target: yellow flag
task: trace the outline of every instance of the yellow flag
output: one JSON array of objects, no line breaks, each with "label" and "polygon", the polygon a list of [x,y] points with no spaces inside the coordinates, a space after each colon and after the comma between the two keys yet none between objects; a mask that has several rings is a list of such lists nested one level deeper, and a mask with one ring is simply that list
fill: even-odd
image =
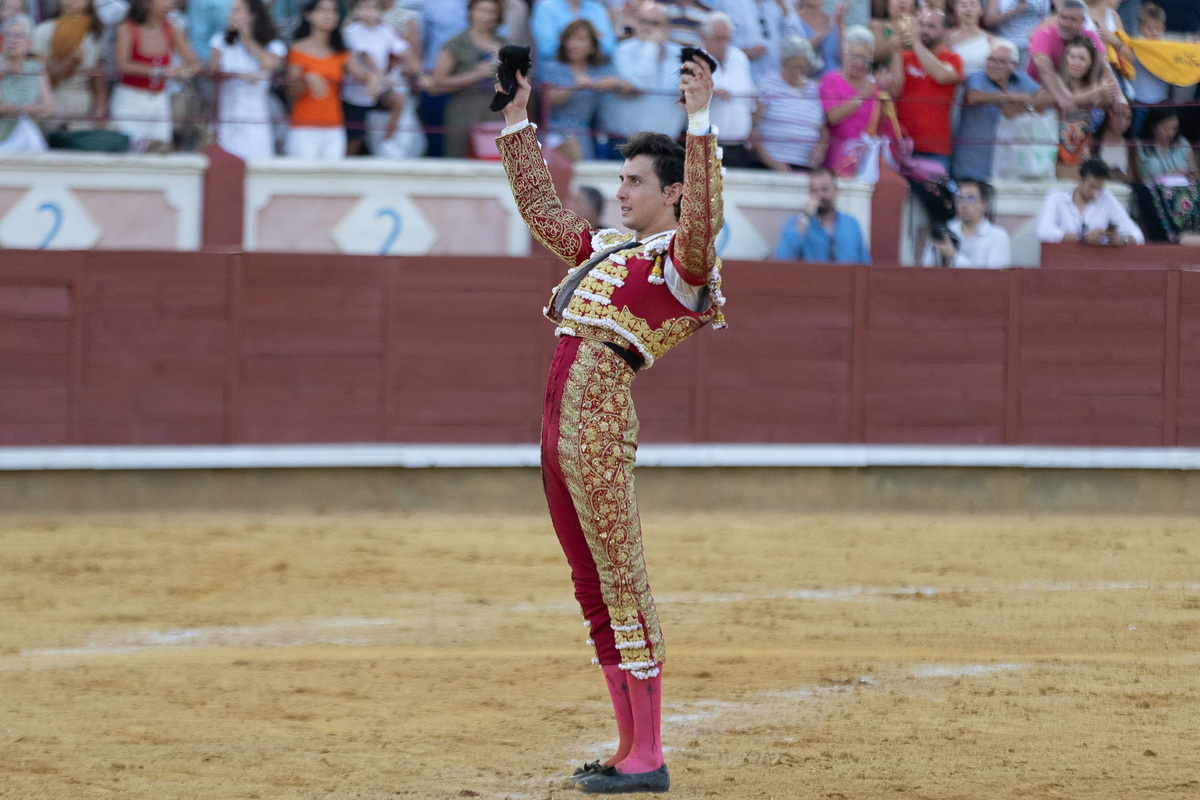
[{"label": "yellow flag", "polygon": [[1189,86],[1200,82],[1200,43],[1139,39],[1132,39],[1117,31],[1117,36],[1126,44],[1132,48],[1142,67],[1158,78],[1176,86]]}]

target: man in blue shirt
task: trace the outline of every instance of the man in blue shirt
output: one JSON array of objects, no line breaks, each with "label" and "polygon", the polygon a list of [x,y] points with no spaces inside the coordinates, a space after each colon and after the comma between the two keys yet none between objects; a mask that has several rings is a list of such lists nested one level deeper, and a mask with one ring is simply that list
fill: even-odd
[{"label": "man in blue shirt", "polygon": [[817,262],[854,263],[871,264],[870,255],[864,242],[860,225],[855,218],[836,209],[838,190],[837,179],[830,170],[822,168],[811,172],[809,182],[809,199],[802,213],[788,218],[783,227],[774,255],[775,260],[799,260]]}]

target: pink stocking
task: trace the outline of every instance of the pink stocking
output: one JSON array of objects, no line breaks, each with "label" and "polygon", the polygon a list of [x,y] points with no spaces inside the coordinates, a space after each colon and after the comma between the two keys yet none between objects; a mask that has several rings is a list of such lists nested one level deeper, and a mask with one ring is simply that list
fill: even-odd
[{"label": "pink stocking", "polygon": [[618,772],[625,774],[636,774],[655,771],[664,764],[660,733],[661,711],[661,667],[659,667],[659,675],[642,681],[630,674],[627,679],[628,693],[633,721],[633,746],[627,757],[617,765]]},{"label": "pink stocking", "polygon": [[609,665],[602,668],[612,703],[619,733],[619,741],[617,753],[606,762],[606,766],[614,766],[626,758],[632,748],[634,739],[634,719],[631,707],[626,673],[616,665]]}]

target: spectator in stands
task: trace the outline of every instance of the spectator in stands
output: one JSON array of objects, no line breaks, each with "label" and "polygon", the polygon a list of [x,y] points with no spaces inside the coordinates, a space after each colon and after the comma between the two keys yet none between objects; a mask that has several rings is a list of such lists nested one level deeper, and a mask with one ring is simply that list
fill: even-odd
[{"label": "spectator in stands", "polygon": [[1044,18],[1051,14],[1051,0],[988,0],[985,21],[988,29],[1000,37],[1012,42],[1018,49],[1018,63],[1023,63],[1029,50],[1031,34]]},{"label": "spectator in stands", "polygon": [[341,36],[340,15],[335,0],[308,0],[301,8],[301,21],[297,31],[297,38],[287,56],[288,72],[287,90],[291,103],[291,114],[285,149],[286,156],[323,160],[336,160],[346,155],[346,134],[340,95],[340,88],[347,74],[353,75],[378,91],[374,78],[352,59]]},{"label": "spectator in stands", "polygon": [[495,32],[503,20],[503,7],[499,0],[469,0],[468,9],[470,24],[467,29],[447,42],[438,57],[431,79],[432,91],[452,94],[445,108],[444,156],[454,158],[467,158],[471,127],[480,122],[493,120],[497,117],[488,107],[494,94],[495,71],[499,50],[509,42]]},{"label": "spectator in stands", "polygon": [[840,37],[844,24],[847,7],[846,2],[841,2],[836,6],[832,15],[825,12],[823,0],[797,0],[796,5],[801,26],[799,34],[811,44],[813,50],[824,63],[827,70],[840,68],[841,48]]},{"label": "spectator in stands", "polygon": [[778,260],[799,260],[815,262],[870,264],[870,255],[865,245],[859,223],[854,217],[837,210],[839,188],[836,176],[828,169],[820,168],[812,172],[809,179],[809,198],[802,212],[786,219],[773,256]]},{"label": "spectator in stands", "polygon": [[1150,182],[1165,177],[1192,179],[1197,177],[1196,156],[1189,142],[1179,134],[1180,122],[1178,112],[1172,107],[1158,107],[1150,110],[1139,135],[1142,144],[1137,149],[1137,162],[1142,181]]},{"label": "spectator in stands", "polygon": [[936,160],[949,169],[953,143],[951,117],[956,87],[964,78],[961,57],[946,47],[946,16],[939,9],[927,9],[919,15],[919,35],[910,28],[902,34],[904,71],[903,86],[897,101],[897,114],[901,125],[913,140],[914,155]]},{"label": "spectator in stands", "polygon": [[[1164,103],[1170,98],[1171,88],[1167,82],[1152,73],[1142,65],[1134,55],[1135,74],[1132,83],[1135,100],[1139,107],[1134,111],[1133,122],[1135,129],[1139,129],[1144,121],[1147,113],[1145,107]],[[1162,40],[1166,30],[1165,24],[1166,16],[1162,8],[1154,3],[1147,2],[1142,7],[1138,17],[1140,37],[1152,40]]]},{"label": "spectator in stands", "polygon": [[753,139],[756,144],[756,154],[772,170],[782,172],[811,169],[823,165],[829,142],[829,131],[825,124],[824,111],[816,82],[809,77],[821,67],[809,41],[794,35],[785,38],[781,46],[781,75],[768,77],[761,85]]},{"label": "spectator in stands", "polygon": [[686,114],[677,102],[681,47],[669,40],[669,20],[661,7],[652,2],[647,2],[639,7],[637,19],[638,36],[621,42],[617,47],[614,62],[618,75],[631,85],[639,94],[629,98],[613,95],[605,97],[602,107],[604,126],[617,140],[610,142],[606,153],[611,157],[620,157],[615,148],[635,132],[647,130],[678,138],[686,126]]},{"label": "spectator in stands", "polygon": [[601,50],[606,58],[611,58],[614,54],[617,41],[607,9],[600,0],[536,0],[530,20],[530,26],[535,46],[536,59],[539,64],[553,60],[557,51],[562,32],[571,21],[585,19],[590,22],[598,34]]},{"label": "spectator in stands", "polygon": [[[110,115],[116,127],[131,138],[133,150],[168,151],[172,148],[173,129],[170,98],[166,90],[168,80],[187,80],[198,71],[201,65],[186,38],[167,18],[174,6],[174,0],[132,0],[128,18],[117,31],[115,61],[120,78],[112,93]],[[172,63],[174,55],[179,57],[181,64]]]},{"label": "spectator in stands", "polygon": [[1005,268],[1011,266],[1011,242],[1008,232],[990,221],[992,189],[987,183],[969,179],[958,182],[956,201],[957,216],[944,225],[932,231],[922,257],[922,265],[928,267],[987,268]]},{"label": "spectator in stands", "polygon": [[905,31],[915,28],[916,24],[915,15],[917,8],[916,0],[871,0],[871,16],[870,29],[876,39],[873,60],[878,63],[885,63],[893,56],[902,52],[902,36]]},{"label": "spectator in stands", "polygon": [[567,208],[586,222],[591,230],[600,230],[605,227],[602,223],[602,218],[605,205],[605,199],[602,193],[596,187],[584,185],[571,193],[568,199]]},{"label": "spectator in stands", "polygon": [[276,155],[269,101],[272,77],[277,73],[287,58],[287,47],[277,36],[273,21],[262,0],[233,0],[225,32],[215,34],[209,44],[210,54],[209,69],[215,75],[219,75],[217,116],[214,122],[217,143],[226,151],[244,160],[268,158]]},{"label": "spectator in stands", "polygon": [[423,65],[422,93],[420,103],[422,121],[427,131],[429,156],[444,156],[444,138],[441,132],[444,122],[445,107],[449,99],[449,95],[434,92],[429,89],[430,76],[434,71],[438,57],[446,43],[452,38],[468,28],[467,0],[433,0],[424,4],[421,17]]},{"label": "spectator in stands", "polygon": [[794,8],[782,0],[711,0],[714,9],[728,14],[733,21],[735,38],[732,43],[743,51],[750,60],[752,74],[756,83],[779,71],[779,45],[786,33],[799,33],[800,23]]},{"label": "spectator in stands", "polygon": [[1193,0],[1157,0],[1159,5],[1164,9],[1166,17],[1166,31],[1182,34],[1195,34],[1200,33],[1200,6]]},{"label": "spectator in stands", "polygon": [[577,19],[568,24],[562,33],[555,59],[544,63],[540,69],[541,80],[546,86],[544,98],[549,109],[550,143],[572,161],[597,158],[593,132],[605,93],[614,92],[632,94],[632,87],[618,75],[601,50],[597,31],[587,19]]},{"label": "spectator in stands", "polygon": [[1134,54],[1131,48],[1120,40],[1117,34],[1126,35],[1124,26],[1116,11],[1117,0],[1085,0],[1089,18],[1084,25],[1089,30],[1094,28],[1104,45],[1103,53],[1106,61],[1119,82],[1131,79],[1134,74]]},{"label": "spectator in stands", "polygon": [[959,126],[955,134],[950,173],[956,180],[968,179],[987,183],[992,177],[997,130],[1002,116],[1010,119],[1034,111],[1040,111],[1054,104],[1051,96],[1026,75],[1017,71],[1018,49],[1010,42],[1000,40],[987,58],[984,70],[968,75],[965,84],[965,96]]},{"label": "spectator in stands", "polygon": [[226,24],[232,4],[230,0],[187,0],[179,5],[185,9],[186,29],[189,42],[194,52],[201,54],[208,52],[209,44],[214,37],[222,35],[226,29]]},{"label": "spectator in stands", "polygon": [[1131,162],[1130,156],[1132,145],[1129,136],[1132,129],[1133,114],[1128,104],[1122,103],[1112,103],[1105,111],[1092,143],[1092,152],[1109,166],[1110,179],[1125,183],[1132,183],[1136,162]]},{"label": "spectator in stands", "polygon": [[1062,0],[1056,24],[1043,27],[1031,34],[1027,73],[1051,93],[1061,111],[1067,113],[1076,111],[1078,106],[1072,94],[1064,85],[1060,75],[1066,45],[1082,36],[1092,41],[1095,52],[1103,52],[1103,44],[1096,32],[1084,30],[1086,7],[1082,0]]},{"label": "spectator in stands", "polygon": [[31,55],[30,48],[34,24],[32,18],[24,14],[18,14],[0,22],[0,34],[3,38],[0,72],[0,152],[26,152],[46,150],[46,143],[38,127],[29,120],[44,118],[54,113],[54,103],[49,79],[41,60]]},{"label": "spectator in stands", "polygon": [[713,95],[710,108],[710,122],[717,129],[720,144],[723,149],[723,164],[727,167],[762,167],[749,144],[757,102],[758,88],[751,74],[751,64],[744,52],[731,44],[735,31],[733,20],[723,12],[713,12],[702,27],[702,46],[718,61],[718,68],[713,74]]},{"label": "spectator in stands", "polygon": [[1121,95],[1114,78],[1104,72],[1104,60],[1090,38],[1080,37],[1066,45],[1058,75],[1060,83],[1068,93],[1076,108],[1073,112],[1061,111],[1059,122],[1059,150],[1056,174],[1060,179],[1075,177],[1079,165],[1091,157],[1092,108],[1102,108],[1116,101]]},{"label": "spectator in stands", "polygon": [[980,27],[982,12],[981,0],[955,0],[951,6],[957,23],[949,33],[946,42],[948,47],[961,58],[964,77],[984,70],[986,62],[999,40]]},{"label": "spectator in stands", "polygon": [[103,26],[90,0],[61,0],[53,16],[35,27],[33,34],[31,53],[43,60],[46,65],[54,96],[55,116],[44,121],[43,128],[46,132],[62,129],[81,130],[94,127],[94,121],[104,118],[107,108],[108,84],[102,72],[102,46]]},{"label": "spectator in stands", "polygon": [[667,13],[670,20],[670,37],[672,41],[683,46],[700,46],[700,30],[708,16],[714,9],[709,3],[698,0],[657,0]]},{"label": "spectator in stands", "polygon": [[363,70],[374,75],[376,84],[381,87],[379,96],[372,96],[363,82],[350,78],[343,83],[341,97],[347,132],[347,154],[351,156],[362,155],[366,150],[367,116],[371,110],[387,111],[389,118],[383,134],[384,141],[395,136],[406,101],[406,91],[392,82],[393,67],[404,68],[411,74],[419,73],[420,66],[408,43],[392,28],[382,21],[386,0],[357,0],[353,8],[353,20],[343,29],[343,38],[347,48]]},{"label": "spectator in stands", "polygon": [[1073,242],[1099,246],[1122,246],[1133,243],[1143,244],[1145,240],[1141,231],[1115,197],[1104,188],[1109,175],[1108,167],[1098,159],[1091,159],[1081,164],[1077,184],[1073,191],[1052,191],[1047,194],[1038,221],[1038,234],[1040,241],[1048,243]]},{"label": "spectator in stands", "polygon": [[[854,177],[858,173],[861,150],[857,147],[863,133],[867,133],[881,90],[890,90],[895,84],[901,60],[897,58],[890,59],[890,72],[877,78],[871,71],[876,39],[869,30],[861,27],[853,27],[847,30],[843,40],[842,70],[826,72],[819,85],[819,93],[825,114],[829,135],[825,164],[839,177]],[[882,114],[876,118],[879,126],[875,134],[898,136],[899,131],[888,131],[890,124]]]}]

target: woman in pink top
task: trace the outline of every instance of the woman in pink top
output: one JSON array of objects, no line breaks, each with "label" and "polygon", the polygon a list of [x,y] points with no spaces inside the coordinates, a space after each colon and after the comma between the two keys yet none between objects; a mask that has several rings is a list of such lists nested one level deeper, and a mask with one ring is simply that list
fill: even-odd
[{"label": "woman in pink top", "polygon": [[[892,58],[890,72],[878,82],[870,70],[875,46],[874,36],[867,28],[853,27],[847,30],[843,43],[842,70],[827,73],[821,81],[819,92],[829,129],[829,143],[824,165],[842,177],[854,177],[858,170],[858,144],[861,134],[867,131],[880,91],[889,89],[901,59]],[[884,117],[880,122],[880,133],[884,133],[891,127]]]}]

